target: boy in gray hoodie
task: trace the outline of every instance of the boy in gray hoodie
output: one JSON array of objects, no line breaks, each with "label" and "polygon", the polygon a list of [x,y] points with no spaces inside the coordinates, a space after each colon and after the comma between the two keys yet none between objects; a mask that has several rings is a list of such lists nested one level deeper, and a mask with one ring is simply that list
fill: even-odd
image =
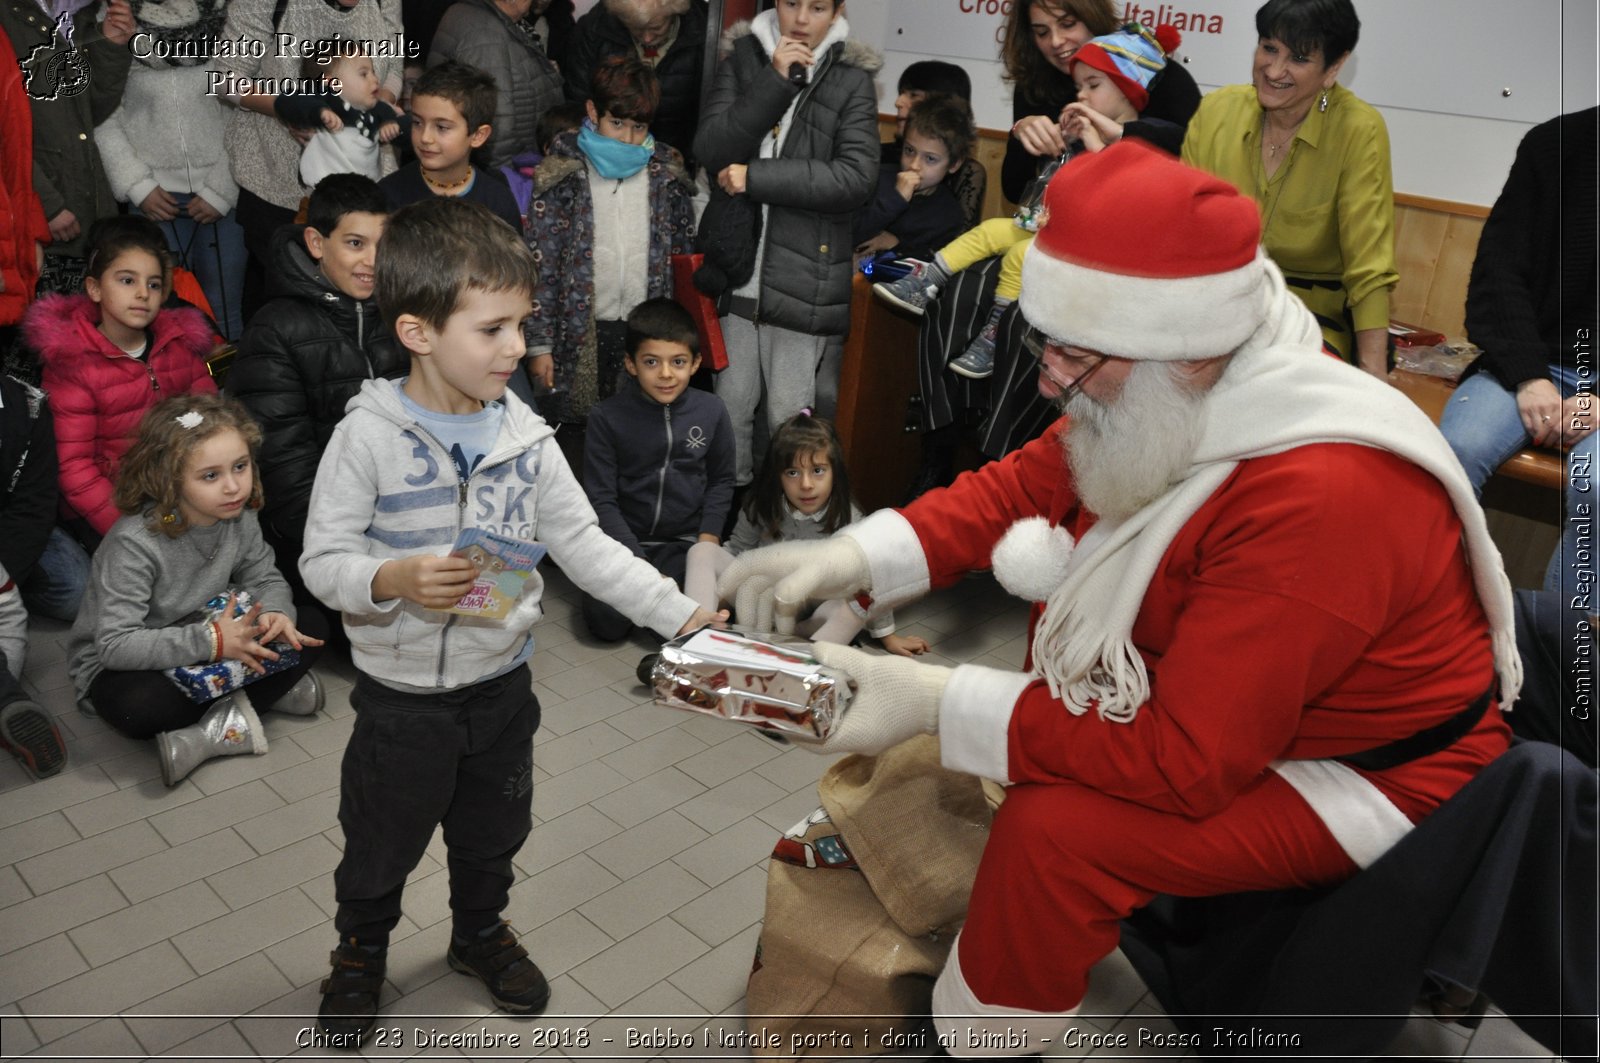
[{"label": "boy in gray hoodie", "polygon": [[501,917],[513,878],[512,860],[531,829],[532,739],[540,717],[528,667],[543,581],[534,572],[510,614],[499,620],[444,612],[472,588],[477,571],[470,560],[448,554],[462,529],[469,526],[544,545],[579,587],[667,638],[714,619],[630,550],[605,535],[545,422],[505,389],[525,353],[520,324],[530,314],[535,265],[525,243],[482,205],[436,196],[392,215],[375,263],[379,310],[412,361],[407,379],[366,381],[325,449],[311,496],[301,568],[308,589],[342,613],[359,675],[351,697],[358,716],[342,765],[339,819],[345,834],[344,856],[335,873],[338,943],[322,993],[318,1047],[360,1048],[375,1022],[389,933],[399,918],[402,887],[441,822],[447,847],[453,928],[446,961],[485,982],[495,1003],[509,1012],[538,1013],[548,1002],[549,984]]}]

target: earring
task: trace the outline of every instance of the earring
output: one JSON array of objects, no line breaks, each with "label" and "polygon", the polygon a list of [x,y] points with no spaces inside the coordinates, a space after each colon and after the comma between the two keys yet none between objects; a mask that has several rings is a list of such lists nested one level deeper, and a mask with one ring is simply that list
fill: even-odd
[{"label": "earring", "polygon": [[176,524],[178,520],[177,512],[173,511],[165,514],[161,517],[161,521],[163,524],[170,525]]},{"label": "earring", "polygon": [[1318,107],[1319,113],[1324,113],[1328,110],[1329,100],[1327,90],[1323,90],[1320,96]]}]

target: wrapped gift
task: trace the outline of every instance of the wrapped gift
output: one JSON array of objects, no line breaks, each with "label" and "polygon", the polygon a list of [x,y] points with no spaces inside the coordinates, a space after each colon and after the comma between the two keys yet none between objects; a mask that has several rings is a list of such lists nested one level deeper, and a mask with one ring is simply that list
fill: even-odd
[{"label": "wrapped gift", "polygon": [[664,644],[651,678],[657,704],[717,716],[803,740],[820,741],[830,734],[848,706],[853,690],[850,676],[822,664],[811,652],[811,642],[798,637],[728,628],[705,627]]},{"label": "wrapped gift", "polygon": [[[196,702],[207,702],[236,690],[269,674],[292,668],[300,662],[300,652],[284,641],[266,644],[268,648],[278,654],[278,660],[261,660],[265,673],[257,673],[238,660],[229,658],[217,661],[166,669],[165,673],[179,689]],[[253,596],[247,590],[229,590],[214,596],[202,608],[179,623],[184,624],[221,620],[226,613],[230,596],[234,597],[233,617],[243,616],[253,606]]]}]

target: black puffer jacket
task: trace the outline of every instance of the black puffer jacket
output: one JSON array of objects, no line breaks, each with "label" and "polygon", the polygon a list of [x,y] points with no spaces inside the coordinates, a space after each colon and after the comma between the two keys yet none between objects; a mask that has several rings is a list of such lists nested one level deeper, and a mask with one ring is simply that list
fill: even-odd
[{"label": "black puffer jacket", "polygon": [[[729,29],[721,62],[695,138],[695,156],[713,180],[730,163],[748,163],[747,195],[767,208],[762,240],[758,318],[763,322],[814,335],[843,335],[848,331],[854,218],[875,188],[878,170],[877,107],[873,78],[882,58],[868,46],[846,39],[825,47],[808,84],[800,90],[772,68],[768,50],[747,22]],[[763,141],[781,121],[786,126],[777,158],[761,158]],[[775,28],[776,12],[766,11],[756,21],[771,19]]]},{"label": "black puffer jacket", "polygon": [[[679,17],[677,33],[670,47],[654,67],[661,89],[660,104],[649,128],[656,139],[677,148],[693,173],[692,151],[700,107],[700,86],[708,12],[707,0],[692,0],[687,11]],[[601,1],[578,20],[571,35],[562,69],[567,99],[582,103],[590,97],[592,72],[608,57],[636,55],[634,43],[626,26]]]},{"label": "black puffer jacket", "polygon": [[381,324],[375,299],[358,301],[334,288],[322,275],[305,249],[302,225],[283,226],[273,237],[273,268],[268,280],[268,300],[247,326],[228,379],[228,393],[243,402],[262,427],[264,437],[259,459],[266,507],[260,513],[262,531],[279,555],[280,568],[288,556],[290,573],[295,572],[313,480],[324,449],[347,404],[368,377],[400,377],[408,367],[408,360]]}]

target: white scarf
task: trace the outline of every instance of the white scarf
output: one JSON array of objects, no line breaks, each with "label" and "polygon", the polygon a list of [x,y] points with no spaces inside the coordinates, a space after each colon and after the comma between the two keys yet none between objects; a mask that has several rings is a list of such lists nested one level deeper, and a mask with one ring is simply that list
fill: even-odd
[{"label": "white scarf", "polygon": [[1316,443],[1354,443],[1389,451],[1427,470],[1446,488],[1460,520],[1475,586],[1489,623],[1502,708],[1511,706],[1521,685],[1522,671],[1514,640],[1512,594],[1500,555],[1490,538],[1483,512],[1457,458],[1429,419],[1406,396],[1367,373],[1318,352],[1322,337],[1310,313],[1285,287],[1278,268],[1266,262],[1270,280],[1267,322],[1234,354],[1231,365],[1207,397],[1207,424],[1187,474],[1164,494],[1123,521],[1099,521],[1071,551],[1062,583],[1049,596],[1033,640],[1034,670],[1075,716],[1096,702],[1101,718],[1129,723],[1150,694],[1149,676],[1131,637],[1135,619],[1159,563],[1179,532],[1241,462]]}]

